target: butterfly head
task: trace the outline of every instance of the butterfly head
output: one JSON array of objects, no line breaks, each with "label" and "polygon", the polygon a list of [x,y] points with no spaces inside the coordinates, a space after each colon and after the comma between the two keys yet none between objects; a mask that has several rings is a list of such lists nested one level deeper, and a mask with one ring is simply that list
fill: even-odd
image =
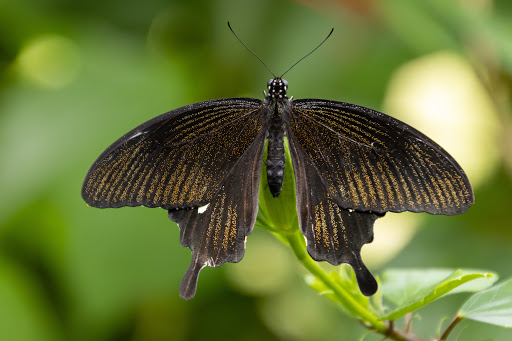
[{"label": "butterfly head", "polygon": [[269,95],[267,95],[271,98],[287,98],[286,93],[286,91],[288,87],[288,83],[286,80],[279,78],[273,78],[268,81],[267,86],[267,87],[269,91]]}]

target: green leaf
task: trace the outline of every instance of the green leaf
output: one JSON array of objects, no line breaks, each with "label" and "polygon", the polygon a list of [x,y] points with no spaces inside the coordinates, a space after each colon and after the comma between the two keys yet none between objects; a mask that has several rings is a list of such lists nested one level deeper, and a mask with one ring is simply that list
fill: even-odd
[{"label": "green leaf", "polygon": [[458,314],[460,317],[473,320],[505,327],[512,327],[512,278],[493,287],[475,294],[468,299],[461,308]]},{"label": "green leaf", "polygon": [[[316,277],[312,275],[307,275],[305,278],[306,283],[312,288],[317,291],[320,295],[324,295],[332,301],[336,303],[338,303],[336,296],[333,291],[328,288],[325,282],[324,282],[319,278]],[[346,309],[342,309],[346,312],[347,312]],[[329,274],[329,277],[331,277],[331,274]]]},{"label": "green leaf", "polygon": [[[472,292],[484,289],[492,285],[497,279],[497,275],[493,273],[478,270],[460,269],[456,270],[444,269],[410,269],[406,270],[389,270],[384,272],[381,276],[383,283],[383,298],[395,305],[392,309],[379,319],[384,320],[395,320],[428,304],[450,293],[463,292]],[[467,283],[471,281],[475,281],[472,283]]]}]

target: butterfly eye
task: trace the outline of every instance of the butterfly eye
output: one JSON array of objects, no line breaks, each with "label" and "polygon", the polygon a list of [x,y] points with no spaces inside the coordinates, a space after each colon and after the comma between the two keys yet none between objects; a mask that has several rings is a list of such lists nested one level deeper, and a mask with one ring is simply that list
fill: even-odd
[{"label": "butterfly eye", "polygon": [[268,87],[269,91],[272,86],[274,79],[269,79],[269,81],[267,83],[267,89]]},{"label": "butterfly eye", "polygon": [[284,89],[287,90],[288,88],[288,82],[287,81],[283,79],[282,81],[284,85]]}]

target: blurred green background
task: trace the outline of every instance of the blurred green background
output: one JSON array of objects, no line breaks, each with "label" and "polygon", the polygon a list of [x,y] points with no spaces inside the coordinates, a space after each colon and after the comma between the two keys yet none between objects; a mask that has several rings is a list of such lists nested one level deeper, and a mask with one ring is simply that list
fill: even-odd
[{"label": "blurred green background", "polygon": [[[245,259],[239,263],[202,271],[197,297],[188,303],[178,297],[179,282],[190,261],[190,251],[179,246],[179,230],[161,209],[133,208],[102,210],[87,207],[80,197],[80,187],[88,169],[99,154],[122,134],[156,115],[184,105],[213,98],[245,96],[261,98],[270,73],[233,38],[226,25],[228,19],[241,38],[279,75],[312,48],[334,27],[334,33],[324,46],[288,73],[289,94],[297,98],[322,98],[350,102],[380,110],[410,123],[446,148],[467,172],[475,190],[476,203],[465,215],[453,217],[413,214],[389,215],[375,224],[376,241],[364,248],[364,259],[376,275],[384,267],[464,267],[494,270],[504,278],[511,277],[512,235],[512,122],[510,97],[512,93],[512,3],[508,0],[347,0],[303,1],[267,0],[173,1],[155,0],[139,1],[1,0],[0,11],[0,340],[359,340],[366,328],[346,317],[328,300],[319,296],[304,283],[303,270],[291,253],[266,231],[257,228],[248,239]],[[467,296],[453,295],[424,309],[413,320],[413,328],[424,337],[434,337],[443,319],[450,319]],[[512,338],[512,331],[471,322],[462,322],[452,337],[467,340],[503,340]],[[379,335],[366,335],[365,340],[381,340]]]}]

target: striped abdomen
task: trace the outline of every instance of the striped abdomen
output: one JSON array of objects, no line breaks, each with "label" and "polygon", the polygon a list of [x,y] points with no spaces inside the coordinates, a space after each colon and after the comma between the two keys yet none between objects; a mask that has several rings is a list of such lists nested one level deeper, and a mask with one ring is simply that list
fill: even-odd
[{"label": "striped abdomen", "polygon": [[277,123],[271,124],[268,135],[268,152],[266,164],[267,166],[267,180],[270,192],[272,193],[273,197],[278,197],[281,191],[284,177],[285,162],[284,139],[284,130],[280,122],[275,122]]}]

